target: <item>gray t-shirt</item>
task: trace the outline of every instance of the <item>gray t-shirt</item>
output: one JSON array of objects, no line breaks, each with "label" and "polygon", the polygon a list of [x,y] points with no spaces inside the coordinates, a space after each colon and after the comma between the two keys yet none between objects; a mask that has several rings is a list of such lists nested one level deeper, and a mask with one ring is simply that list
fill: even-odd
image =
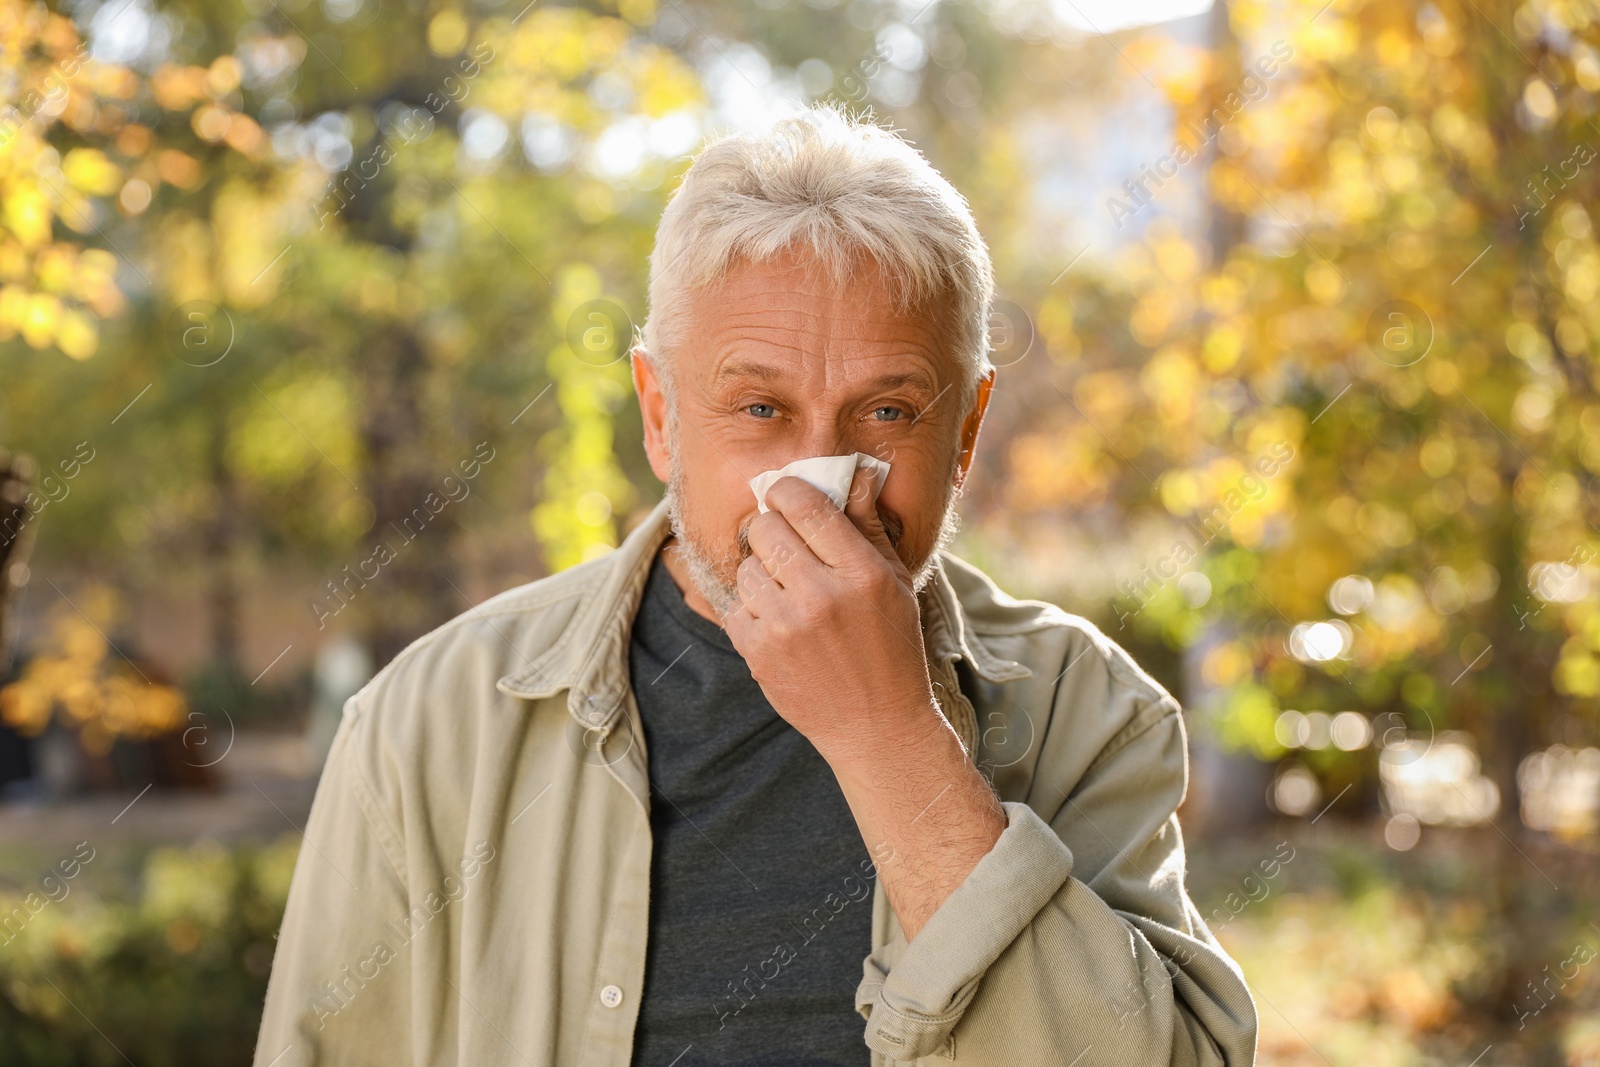
[{"label": "gray t-shirt", "polygon": [[632,1060],[634,1067],[863,1067],[870,1062],[863,1018],[854,1010],[854,995],[870,945],[874,866],[832,770],[807,739],[773,710],[724,630],[691,609],[658,554],[634,622],[630,648],[631,683],[641,712],[652,787],[651,818],[654,841],[646,973]]}]

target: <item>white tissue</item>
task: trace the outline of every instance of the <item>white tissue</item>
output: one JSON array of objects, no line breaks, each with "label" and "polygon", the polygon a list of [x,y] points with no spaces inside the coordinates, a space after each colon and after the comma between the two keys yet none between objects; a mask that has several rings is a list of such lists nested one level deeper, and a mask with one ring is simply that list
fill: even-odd
[{"label": "white tissue", "polygon": [[779,469],[764,472],[750,479],[749,484],[757,499],[759,511],[765,513],[770,510],[765,503],[766,492],[778,480],[786,476],[798,477],[822,491],[843,511],[848,497],[855,471],[858,467],[867,467],[873,474],[870,502],[875,503],[890,469],[889,463],[865,453],[857,452],[850,455],[805,458],[790,463]]}]

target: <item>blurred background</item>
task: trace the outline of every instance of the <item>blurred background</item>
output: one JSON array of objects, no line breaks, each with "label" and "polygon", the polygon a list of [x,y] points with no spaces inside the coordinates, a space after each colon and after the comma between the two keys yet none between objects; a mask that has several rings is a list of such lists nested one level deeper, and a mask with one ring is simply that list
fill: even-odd
[{"label": "blurred background", "polygon": [[1049,599],[1096,622],[1181,698],[1190,728],[1192,785],[1183,812],[1195,901],[1248,976],[1259,1007],[1263,1065],[1600,1065],[1600,249],[1596,243],[1600,9],[1573,0],[1124,0],[619,0],[104,0],[0,0],[0,1029],[4,1064],[247,1063],[299,835],[343,700],[412,639],[490,595],[610,550],[662,495],[645,462],[627,362],[658,213],[700,142],[810,99],[842,99],[901,129],[972,202],[1001,286],[990,338],[1000,370],[955,548],[1015,595]]}]

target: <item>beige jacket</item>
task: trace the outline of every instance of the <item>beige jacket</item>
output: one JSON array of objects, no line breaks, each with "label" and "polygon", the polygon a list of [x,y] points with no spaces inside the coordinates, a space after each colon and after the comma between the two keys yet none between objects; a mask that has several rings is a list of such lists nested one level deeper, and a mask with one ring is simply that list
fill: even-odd
[{"label": "beige jacket", "polygon": [[[629,632],[653,558],[670,532],[664,504],[606,556],[501,594],[414,642],[348,702],[314,800],[280,931],[254,1065],[628,1067],[645,968],[652,838],[646,752],[628,674]],[[1177,702],[1093,625],[1044,602],[1011,599],[974,567],[942,552],[938,572],[921,596],[930,670],[945,714],[994,786],[1010,821],[999,840],[908,946],[879,881],[872,892],[873,941],[855,997],[872,1066],[1004,1067],[1252,1064],[1256,1037],[1256,1006],[1236,964],[1221,951],[1184,889],[1184,851],[1175,811],[1187,787],[1186,737]]]}]

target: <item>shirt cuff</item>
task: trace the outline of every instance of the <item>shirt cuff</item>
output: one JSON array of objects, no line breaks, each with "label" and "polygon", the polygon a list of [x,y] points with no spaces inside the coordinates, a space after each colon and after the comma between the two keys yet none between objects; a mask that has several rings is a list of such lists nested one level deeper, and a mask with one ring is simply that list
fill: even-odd
[{"label": "shirt cuff", "polygon": [[915,939],[907,944],[902,933],[863,960],[863,979],[856,990],[856,1010],[867,1018],[865,1039],[869,1047],[893,1060],[952,1053],[950,1034],[976,993],[983,974],[1067,882],[1074,864],[1071,850],[1027,803],[1002,801],[1008,824],[991,849],[930,917]]}]

